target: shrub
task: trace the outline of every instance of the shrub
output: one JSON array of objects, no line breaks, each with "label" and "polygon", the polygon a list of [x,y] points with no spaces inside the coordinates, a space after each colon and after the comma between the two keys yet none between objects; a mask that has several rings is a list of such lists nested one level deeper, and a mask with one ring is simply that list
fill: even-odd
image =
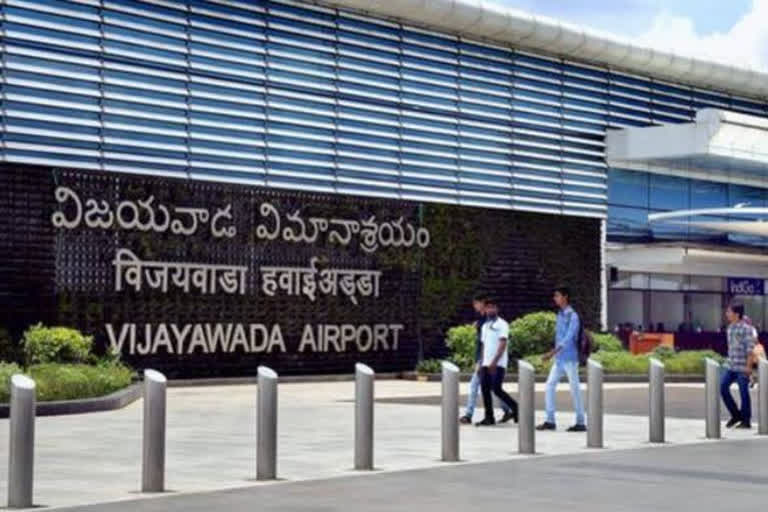
[{"label": "shrub", "polygon": [[464,371],[471,371],[475,363],[475,355],[477,334],[476,327],[472,324],[467,324],[449,329],[446,341],[446,345],[451,349],[452,353],[451,359]]},{"label": "shrub", "polygon": [[92,336],[85,336],[76,330],[64,327],[46,327],[41,324],[37,324],[25,331],[22,343],[27,366],[28,365],[57,362],[64,363],[77,363],[86,361],[92,348],[93,340]]},{"label": "shrub", "polygon": [[526,315],[515,320],[510,325],[510,344],[509,349],[513,356],[520,357],[545,353],[553,348],[554,344],[556,317],[555,313],[547,312],[538,312]]},{"label": "shrub", "polygon": [[676,353],[672,356],[664,360],[666,373],[675,374],[704,374],[705,370],[705,359],[709,357],[721,363],[724,361],[724,358],[715,352],[710,350],[699,350],[695,351],[683,351]]},{"label": "shrub", "polygon": [[0,362],[0,403],[8,402],[10,397],[10,378],[15,374],[22,373],[22,369],[14,363],[10,363]]},{"label": "shrub", "polygon": [[616,352],[624,351],[621,341],[615,335],[608,333],[593,333],[592,334],[595,346],[595,351]]},{"label": "shrub", "polygon": [[601,351],[592,355],[592,359],[596,360],[602,364],[606,373],[623,374],[640,374],[648,372],[649,364],[649,358],[645,355],[634,355],[628,352],[621,352]]},{"label": "shrub", "polygon": [[666,346],[659,346],[649,355],[663,362],[673,358],[678,354],[672,347]]},{"label": "shrub", "polygon": [[553,363],[553,359],[546,361],[543,360],[542,355],[529,355],[524,358],[524,360],[530,363],[534,368],[537,374],[548,374],[550,370]]},{"label": "shrub", "polygon": [[427,359],[422,361],[417,364],[416,369],[417,373],[440,373],[442,370],[442,359]]},{"label": "shrub", "polygon": [[32,365],[28,373],[36,382],[38,400],[44,401],[78,399],[102,396],[115,392],[131,384],[134,373],[131,369],[121,364],[116,364],[109,366],[92,366],[80,364],[49,364]]}]

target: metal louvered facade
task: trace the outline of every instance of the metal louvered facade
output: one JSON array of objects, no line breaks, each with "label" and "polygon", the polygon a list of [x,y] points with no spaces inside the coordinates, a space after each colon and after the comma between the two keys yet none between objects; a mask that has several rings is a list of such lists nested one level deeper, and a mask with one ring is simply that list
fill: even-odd
[{"label": "metal louvered facade", "polygon": [[246,183],[274,187],[605,218],[607,189],[604,137],[607,129],[691,121],[697,110],[708,106],[768,117],[767,104],[487,44],[292,1],[164,0],[2,0],[2,161]]}]

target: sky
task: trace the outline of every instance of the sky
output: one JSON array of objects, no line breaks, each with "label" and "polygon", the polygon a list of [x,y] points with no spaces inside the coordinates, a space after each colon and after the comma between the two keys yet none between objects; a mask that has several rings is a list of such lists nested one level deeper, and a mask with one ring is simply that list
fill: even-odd
[{"label": "sky", "polygon": [[550,17],[627,37],[648,46],[727,63],[768,71],[768,0],[517,0],[495,0],[509,6],[531,13]]}]

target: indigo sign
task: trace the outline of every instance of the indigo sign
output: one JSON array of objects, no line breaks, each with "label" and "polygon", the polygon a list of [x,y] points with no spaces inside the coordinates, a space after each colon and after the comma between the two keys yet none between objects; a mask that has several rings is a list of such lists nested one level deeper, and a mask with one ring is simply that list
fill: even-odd
[{"label": "indigo sign", "polygon": [[727,285],[728,293],[732,295],[744,295],[749,296],[760,295],[764,295],[764,280],[751,278],[728,278]]}]

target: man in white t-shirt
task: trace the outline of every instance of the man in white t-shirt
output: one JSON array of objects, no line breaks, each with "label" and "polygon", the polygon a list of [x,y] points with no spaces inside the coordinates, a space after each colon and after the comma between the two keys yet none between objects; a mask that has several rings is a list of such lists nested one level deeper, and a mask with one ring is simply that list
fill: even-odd
[{"label": "man in white t-shirt", "polygon": [[483,325],[481,334],[482,338],[483,351],[480,372],[481,384],[484,403],[485,417],[477,426],[495,425],[493,410],[492,392],[510,409],[513,421],[518,422],[518,404],[502,388],[506,369],[508,362],[507,343],[509,332],[509,326],[507,322],[498,316],[498,306],[495,300],[488,298],[486,302],[486,321]]}]

